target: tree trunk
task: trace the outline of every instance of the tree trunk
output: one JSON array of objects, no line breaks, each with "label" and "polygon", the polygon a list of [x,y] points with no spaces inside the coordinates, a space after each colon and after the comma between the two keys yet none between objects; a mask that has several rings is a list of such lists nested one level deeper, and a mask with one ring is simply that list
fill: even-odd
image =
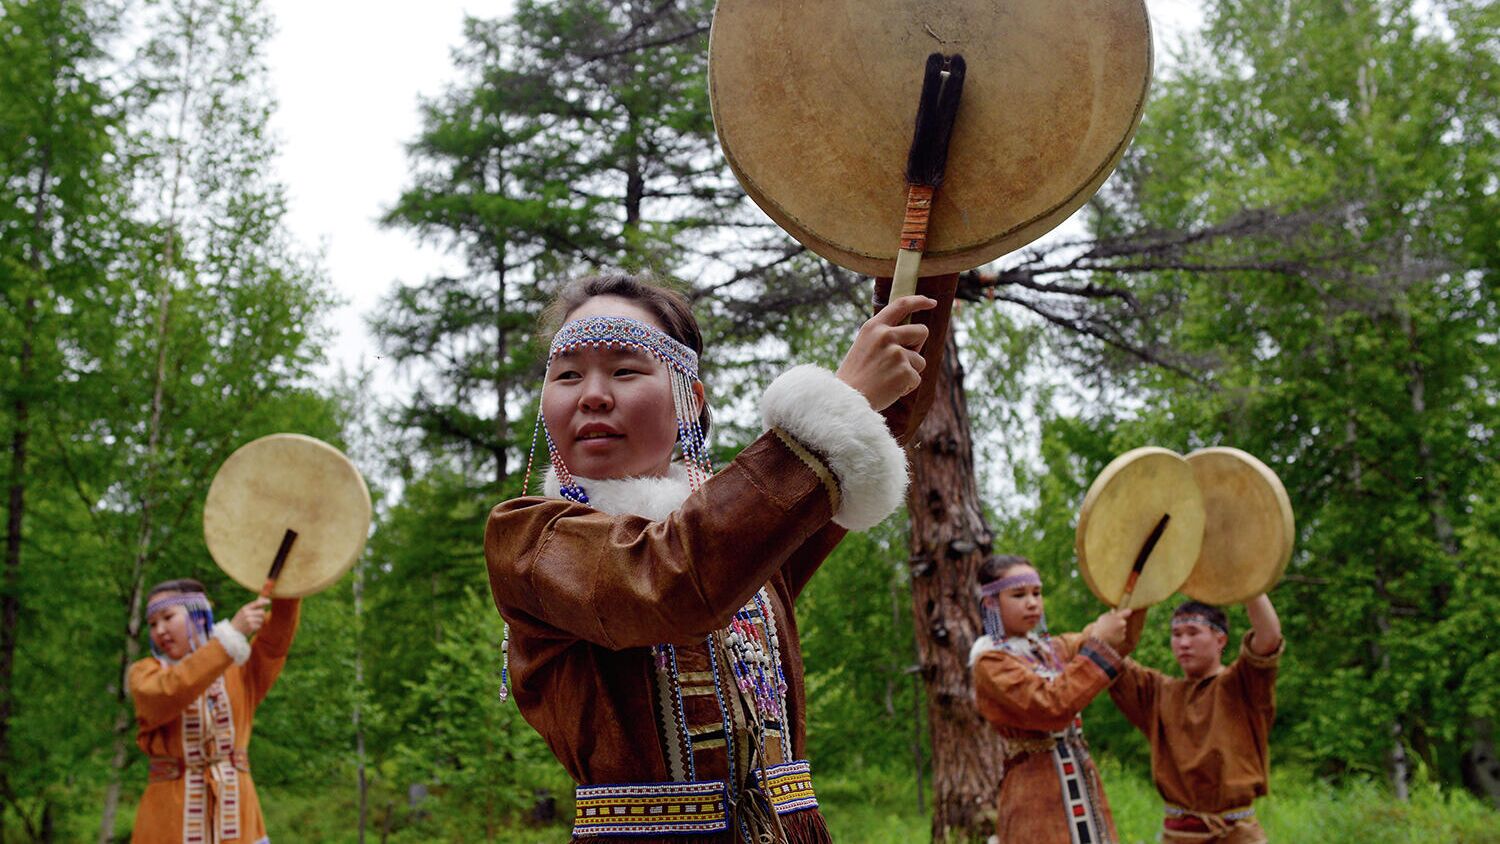
[{"label": "tree trunk", "polygon": [[497,489],[503,489],[508,476],[508,451],[509,445],[507,399],[509,380],[506,360],[508,351],[507,302],[506,241],[503,233],[496,247],[495,269],[497,274],[496,332],[495,390],[497,399],[495,452]]},{"label": "tree trunk", "polygon": [[974,699],[967,653],[982,630],[974,584],[978,565],[990,553],[992,538],[979,503],[967,407],[962,384],[963,373],[955,342],[950,332],[932,406],[920,429],[911,455],[912,481],[908,502],[911,527],[911,571],[915,629],[921,674],[926,682],[933,771],[933,840],[940,842],[982,841],[993,833],[1002,751],[999,736],[979,715]]},{"label": "tree trunk", "polygon": [[[13,407],[14,427],[11,439],[11,461],[8,491],[3,587],[0,591],[0,798],[15,804],[9,773],[10,768],[9,723],[14,714],[14,677],[15,655],[19,636],[21,547],[23,532],[28,451],[30,403],[23,390],[33,382],[35,356],[34,339],[38,319],[36,295],[29,293],[24,299],[21,344],[18,363],[18,384],[24,389],[18,391]],[[46,144],[41,152],[41,166],[34,195],[33,236],[28,258],[33,275],[32,284],[41,277],[44,267],[42,243],[45,235],[45,211],[50,184],[51,146]],[[4,807],[0,804],[0,841],[4,841]]]},{"label": "tree trunk", "polygon": [[174,160],[163,247],[162,270],[157,293],[155,326],[156,356],[145,459],[145,472],[140,501],[141,511],[126,608],[127,612],[116,697],[117,712],[110,777],[106,792],[98,838],[99,844],[107,844],[113,837],[123,772],[129,761],[130,735],[134,722],[129,706],[128,672],[130,665],[139,657],[143,591],[154,538],[155,485],[157,481],[164,400],[172,282],[179,247],[177,235],[178,208],[185,168],[185,130],[194,83],[193,64],[197,33],[196,4],[189,4],[183,19],[185,39],[176,135],[171,139]]},{"label": "tree trunk", "polygon": [[355,734],[358,801],[358,843],[364,844],[368,817],[368,784],[366,768],[365,739],[361,714],[361,706],[364,690],[363,631],[363,603],[364,567],[362,563],[356,566],[353,587],[355,627],[355,646],[354,657],[355,689],[352,718]]}]

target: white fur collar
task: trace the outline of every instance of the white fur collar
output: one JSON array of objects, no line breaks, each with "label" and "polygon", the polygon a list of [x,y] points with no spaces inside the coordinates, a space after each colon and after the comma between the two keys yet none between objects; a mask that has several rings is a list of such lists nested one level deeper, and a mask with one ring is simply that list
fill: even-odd
[{"label": "white fur collar", "polygon": [[[593,480],[575,476],[574,481],[585,488],[591,508],[613,515],[636,515],[655,521],[664,519],[681,506],[692,491],[686,467],[680,463],[672,463],[667,477],[646,477],[600,480]],[[561,499],[560,486],[554,470],[549,468],[544,481],[544,496]]]},{"label": "white fur collar", "polygon": [[971,647],[969,658],[969,665],[971,668],[984,653],[1003,650],[1014,653],[1028,649],[1039,650],[1047,647],[1045,639],[1034,630],[1023,636],[1011,636],[999,641],[988,634],[982,633],[975,641]]}]

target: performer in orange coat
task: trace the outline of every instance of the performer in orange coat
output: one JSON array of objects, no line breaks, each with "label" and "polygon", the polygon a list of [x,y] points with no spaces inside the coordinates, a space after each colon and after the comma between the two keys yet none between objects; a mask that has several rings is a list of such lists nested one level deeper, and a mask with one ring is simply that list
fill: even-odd
[{"label": "performer in orange coat", "polygon": [[[192,579],[182,579],[158,584],[148,595],[147,617],[153,655],[132,665],[127,678],[136,709],[139,747],[151,758],[149,781],[137,811],[131,841],[146,844],[269,842],[246,756],[254,713],[282,669],[298,623],[300,601],[259,598],[240,608],[231,621],[215,623],[203,585]],[[251,644],[248,637],[265,627]],[[271,619],[266,622],[266,605],[271,607]]]},{"label": "performer in orange coat", "polygon": [[1041,579],[1035,568],[1022,556],[998,556],[984,561],[978,574],[986,632],[974,645],[970,657],[979,711],[1002,735],[1005,759],[999,794],[996,830],[1000,842],[1035,844],[1095,844],[1118,841],[1110,809],[1082,733],[1081,710],[1114,680],[1135,638],[1126,634],[1130,610],[1107,611],[1081,633],[1050,636],[1045,631]]}]

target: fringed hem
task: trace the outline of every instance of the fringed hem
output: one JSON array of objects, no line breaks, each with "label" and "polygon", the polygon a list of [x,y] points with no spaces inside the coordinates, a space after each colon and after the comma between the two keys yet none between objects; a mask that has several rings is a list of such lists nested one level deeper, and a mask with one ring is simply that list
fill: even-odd
[{"label": "fringed hem", "polygon": [[832,837],[819,810],[809,809],[781,816],[782,827],[786,831],[789,844],[832,844]]}]

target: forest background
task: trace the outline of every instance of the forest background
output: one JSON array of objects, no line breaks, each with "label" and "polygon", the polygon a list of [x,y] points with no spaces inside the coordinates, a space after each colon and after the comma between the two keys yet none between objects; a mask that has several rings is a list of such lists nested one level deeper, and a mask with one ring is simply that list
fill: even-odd
[{"label": "forest background", "polygon": [[[340,445],[364,469],[378,505],[366,556],[340,586],[310,599],[287,670],[259,715],[251,759],[278,840],[562,840],[570,810],[570,783],[512,706],[498,703],[501,624],[487,593],[479,537],[486,509],[520,490],[540,374],[539,308],[564,280],[600,267],[651,271],[688,291],[710,337],[705,376],[718,410],[714,448],[721,463],[754,434],[758,391],[792,361],[834,362],[861,320],[870,284],[806,253],[754,210],[727,172],[714,140],[704,81],[710,2],[519,1],[508,17],[468,19],[449,86],[424,98],[405,191],[388,198],[384,224],[450,251],[458,271],[394,283],[368,323],[411,387],[392,397],[370,390],[370,371],[322,374],[335,298],[319,256],[288,234],[286,186],[275,182],[265,46],[275,24],[259,0],[0,0],[0,406],[6,521],[0,600],[0,841],[126,840],[145,771],[120,673],[145,652],[141,590],[166,577],[199,576],[227,611],[249,597],[212,566],[199,527],[208,479],[233,448],[264,433],[295,429]],[[1256,453],[1283,478],[1299,520],[1296,554],[1274,597],[1288,638],[1272,744],[1278,778],[1264,811],[1279,840],[1496,840],[1500,471],[1496,458],[1496,282],[1500,275],[1500,6],[1481,0],[1207,0],[1202,30],[1159,59],[1153,92],[1133,148],[1084,216],[1080,237],[1022,251],[961,280],[955,364],[917,459],[912,510],[842,544],[798,604],[808,670],[810,759],[843,841],[982,837],[996,776],[992,740],[974,719],[960,660],[978,630],[968,578],[988,551],[1030,555],[1045,575],[1052,628],[1077,629],[1101,609],[1073,572],[1072,530],[1086,485],[1115,454],[1148,442],[1182,451],[1222,443]],[[1145,840],[1158,821],[1143,742],[1105,702],[1085,714],[1128,840]],[[1168,668],[1166,637],[1153,622],[1139,658]]]}]

